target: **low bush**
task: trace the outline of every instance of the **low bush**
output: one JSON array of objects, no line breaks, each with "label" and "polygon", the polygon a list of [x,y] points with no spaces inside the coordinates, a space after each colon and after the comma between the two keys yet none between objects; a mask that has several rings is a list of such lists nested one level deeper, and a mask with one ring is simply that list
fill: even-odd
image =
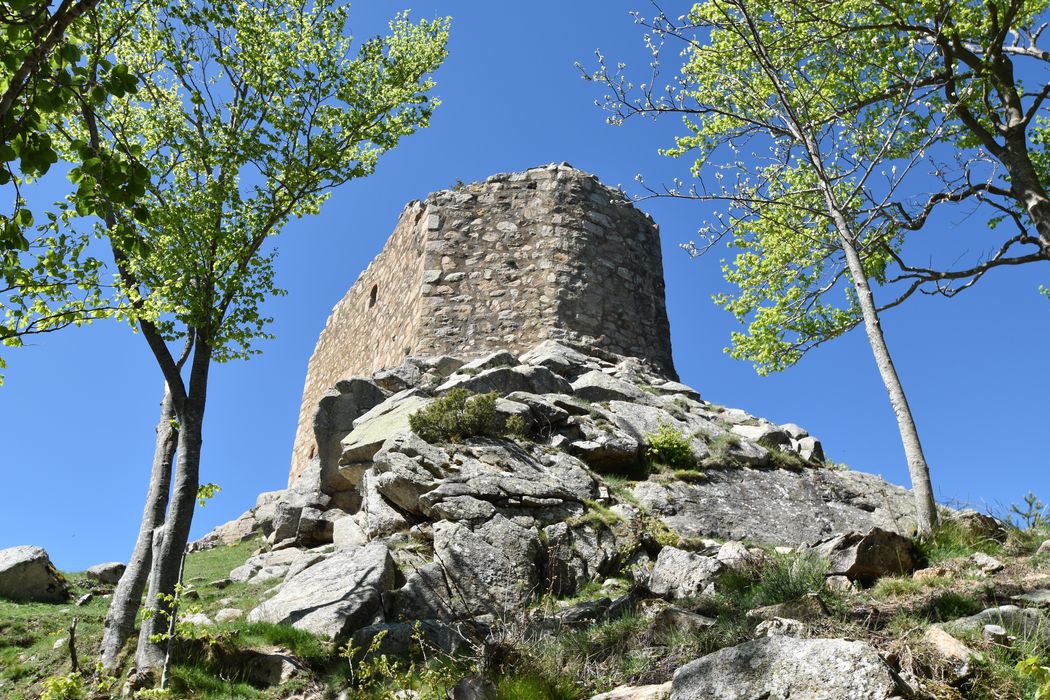
[{"label": "low bush", "polygon": [[494,392],[482,394],[474,394],[461,388],[451,390],[408,418],[410,426],[415,433],[428,442],[458,442],[469,437],[490,436],[497,436],[501,434],[501,428],[496,410],[498,395]]},{"label": "low bush", "polygon": [[665,423],[661,423],[655,433],[645,435],[647,445],[646,456],[652,462],[675,468],[687,469],[696,468],[698,461],[688,439],[673,427]]}]

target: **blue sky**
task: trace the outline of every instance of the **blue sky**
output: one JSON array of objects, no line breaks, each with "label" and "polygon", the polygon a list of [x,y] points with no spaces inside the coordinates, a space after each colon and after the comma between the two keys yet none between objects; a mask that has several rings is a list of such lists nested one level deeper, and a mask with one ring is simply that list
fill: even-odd
[{"label": "blue sky", "polygon": [[[643,0],[509,3],[476,1],[356,2],[351,13],[354,33],[361,38],[379,33],[395,10],[410,6],[415,17],[453,16],[450,57],[437,75],[441,105],[429,130],[413,136],[382,161],[374,177],[338,189],[319,216],[292,223],[279,238],[278,283],[290,293],[268,304],[277,340],[262,345],[262,357],[213,368],[201,478],[221,485],[223,491],[194,517],[194,537],[250,508],[259,492],[284,487],[307,361],[329,311],[385,242],[406,202],[454,183],[562,160],[636,193],[636,173],[655,183],[686,175],[685,165],[657,155],[678,125],[641,122],[610,128],[594,102],[602,93],[581,79],[573,63],[593,64],[594,49],[642,68],[648,58],[628,11],[649,8]],[[74,571],[104,560],[126,560],[136,535],[149,468],[162,382],[141,338],[112,321],[36,339],[30,347],[4,353],[10,365],[0,399],[0,547],[28,544],[44,545],[60,568]],[[924,440],[938,499],[1002,508],[1032,490],[1048,499],[1046,406],[1050,377],[1037,358],[1050,342],[1050,303],[1036,292],[1047,279],[1045,266],[997,271],[953,301],[922,297],[885,315],[884,325]],[[709,299],[722,288],[718,254],[692,261],[678,246],[692,238],[709,209],[685,202],[649,201],[641,204],[661,226],[674,355],[680,376],[711,401],[742,408],[775,421],[800,423],[822,439],[830,458],[907,485],[907,472],[894,419],[862,332],[857,332],[819,349],[783,374],[763,378],[722,351],[736,322]],[[971,253],[982,251],[981,223],[960,215],[941,221],[941,236],[966,237]]]}]

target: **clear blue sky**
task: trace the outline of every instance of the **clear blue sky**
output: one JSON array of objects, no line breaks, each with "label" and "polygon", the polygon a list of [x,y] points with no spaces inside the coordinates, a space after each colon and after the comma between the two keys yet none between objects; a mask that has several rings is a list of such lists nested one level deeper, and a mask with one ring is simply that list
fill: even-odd
[{"label": "clear blue sky", "polygon": [[[642,122],[610,128],[593,102],[601,94],[580,79],[573,62],[592,63],[595,48],[642,68],[647,57],[628,11],[649,9],[644,0],[578,0],[574,2],[368,1],[353,5],[353,31],[359,38],[382,32],[386,19],[403,5],[419,16],[452,15],[451,55],[437,77],[442,104],[429,130],[411,137],[382,161],[375,177],[338,189],[319,216],[293,223],[279,238],[278,281],[290,294],[268,304],[277,340],[264,344],[262,357],[214,368],[206,424],[202,479],[220,484],[224,490],[194,517],[194,537],[248,509],[259,492],[284,487],[307,361],[329,311],[382,246],[406,202],[455,183],[562,160],[634,192],[636,172],[655,182],[686,175],[684,166],[656,155],[677,125]],[[0,401],[0,547],[28,544],[44,545],[60,568],[74,571],[103,560],[126,560],[136,535],[148,473],[162,382],[142,339],[114,322],[38,338],[31,347],[4,353],[10,364]],[[994,505],[1018,502],[1029,488],[1049,499],[1046,402],[1050,378],[1038,358],[1050,344],[1050,304],[1035,292],[1048,271],[1045,267],[999,271],[953,301],[921,298],[886,315],[884,324],[923,436],[939,500]],[[783,374],[765,378],[722,353],[735,322],[709,300],[722,287],[717,254],[695,262],[677,247],[693,236],[706,212],[698,204],[661,201],[642,204],[661,226],[675,360],[682,378],[711,401],[736,406],[778,422],[797,422],[821,438],[830,457],[906,485],[907,474],[894,419],[862,333],[855,332],[817,351]],[[976,252],[982,250],[980,222],[960,216],[947,222],[951,235],[972,235]]]}]

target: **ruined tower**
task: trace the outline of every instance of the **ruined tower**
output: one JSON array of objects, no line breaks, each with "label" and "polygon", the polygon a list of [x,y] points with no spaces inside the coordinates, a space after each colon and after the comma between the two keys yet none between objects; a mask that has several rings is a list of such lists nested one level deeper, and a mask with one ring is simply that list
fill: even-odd
[{"label": "ruined tower", "polygon": [[291,481],[305,468],[315,451],[311,421],[321,395],[339,380],[399,364],[406,356],[451,355],[467,359],[498,349],[522,352],[549,338],[586,343],[617,354],[643,359],[670,378],[674,378],[658,228],[650,217],[628,203],[622,193],[603,185],[593,176],[563,164],[492,176],[483,182],[458,186],[407,205],[386,245],[332,311],[309,362],[292,459]]}]

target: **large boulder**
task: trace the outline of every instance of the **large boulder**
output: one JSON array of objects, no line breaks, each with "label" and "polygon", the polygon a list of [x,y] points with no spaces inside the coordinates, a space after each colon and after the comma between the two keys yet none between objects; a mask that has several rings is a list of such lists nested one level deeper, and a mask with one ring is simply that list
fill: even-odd
[{"label": "large boulder", "polygon": [[340,551],[286,580],[276,595],[263,603],[249,613],[248,620],[285,624],[334,640],[345,639],[357,629],[382,621],[382,594],[396,587],[396,569],[387,547],[379,543],[373,543],[357,549]]},{"label": "large boulder", "polygon": [[372,380],[356,377],[340,381],[321,398],[313,418],[313,429],[317,446],[317,456],[320,460],[324,477],[328,480],[337,473],[337,466],[342,452],[341,441],[354,428],[354,421],[379,404],[387,398],[387,393]]},{"label": "large boulder", "polygon": [[696,660],[678,669],[673,675],[671,700],[886,700],[911,696],[911,691],[880,657],[876,649],[863,642],[838,639],[801,639],[789,636],[771,636],[720,650]]},{"label": "large boulder", "polygon": [[34,546],[19,546],[0,550],[0,597],[21,601],[48,602],[66,602],[69,598],[69,591],[65,580],[52,564],[47,553],[43,548]]},{"label": "large boulder", "polygon": [[622,401],[642,401],[647,395],[638,386],[628,381],[597,370],[593,370],[584,374],[572,383],[571,393],[584,400],[598,403],[617,400]]},{"label": "large boulder", "polygon": [[1039,635],[1044,643],[1050,640],[1050,623],[1044,613],[1037,609],[1020,607],[1012,605],[1003,605],[982,611],[974,615],[956,619],[941,625],[949,634],[963,636],[983,630],[986,625],[998,625],[1013,635],[1026,640],[1030,640]]},{"label": "large boulder", "polygon": [[593,477],[579,460],[558,451],[551,451],[535,445],[523,447],[508,441],[493,441],[486,443],[459,447],[451,457],[455,467],[437,486],[419,497],[419,507],[423,514],[433,520],[448,519],[474,519],[488,509],[475,501],[486,501],[499,513],[527,526],[549,524],[583,512],[583,502],[598,497],[598,488]]},{"label": "large boulder", "polygon": [[817,543],[812,548],[813,552],[829,560],[828,575],[841,575],[865,585],[870,585],[879,578],[886,576],[909,574],[915,570],[919,554],[912,540],[892,532],[874,526],[865,534],[854,532],[837,535]]},{"label": "large boulder", "polygon": [[714,557],[703,556],[672,547],[666,546],[660,552],[649,579],[648,588],[655,595],[675,600],[687,598],[700,597],[722,572],[726,570],[726,565]]},{"label": "large boulder", "polygon": [[[429,404],[431,400],[413,390],[409,390],[392,396],[354,421],[354,428],[341,441],[341,455],[338,461],[338,476],[342,478],[342,488],[357,487],[360,482],[360,476],[386,441],[394,435],[410,431],[409,417]],[[335,477],[326,473],[330,483]]]},{"label": "large boulder", "polygon": [[375,488],[393,504],[411,513],[420,513],[419,497],[434,489],[442,478],[448,474],[449,455],[439,448],[430,445],[413,433],[402,433],[389,438],[374,458]]},{"label": "large boulder", "polygon": [[488,614],[505,615],[519,609],[539,593],[539,565],[542,549],[537,530],[524,528],[498,514],[490,520],[472,529],[463,523],[440,521],[433,525],[435,561],[440,563],[446,580],[452,589],[453,598],[447,601],[451,608],[469,616]]},{"label": "large boulder", "polygon": [[547,340],[521,356],[521,363],[544,367],[563,376],[570,377],[600,367],[598,361],[566,345],[555,340]]},{"label": "large boulder", "polygon": [[796,546],[813,542],[837,533],[854,531],[865,532],[874,527],[908,533],[915,528],[914,500],[908,492],[871,474],[816,468],[799,471],[765,468],[705,468],[703,481],[694,483],[645,481],[634,485],[633,494],[644,507],[680,536],[689,538],[708,537],[749,541],[759,544]]},{"label": "large boulder", "polygon": [[84,574],[87,579],[108,585],[116,585],[122,576],[127,566],[120,562],[107,562],[92,566],[85,570]]}]

